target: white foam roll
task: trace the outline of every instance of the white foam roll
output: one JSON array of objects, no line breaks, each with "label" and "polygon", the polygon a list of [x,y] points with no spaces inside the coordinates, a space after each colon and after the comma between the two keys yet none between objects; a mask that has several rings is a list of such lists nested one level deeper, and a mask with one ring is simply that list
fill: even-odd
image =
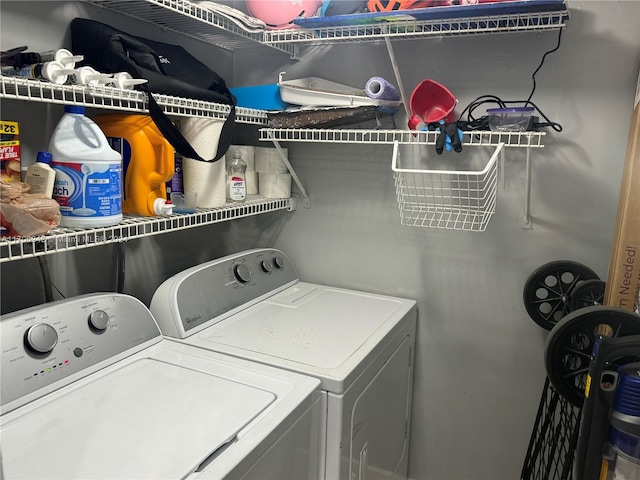
[{"label": "white foam roll", "polygon": [[[197,208],[212,208],[223,206],[226,202],[225,188],[226,180],[225,159],[223,158],[215,162],[204,162],[193,159],[183,158],[183,181],[185,193],[197,193]],[[219,136],[223,125],[223,120],[206,118],[188,117],[180,121],[180,131],[200,156],[207,159],[213,158],[217,152]]]},{"label": "white foam roll", "polygon": [[[259,173],[289,173],[286,165],[283,161],[278,150],[274,147],[255,147],[255,170]],[[283,153],[287,159],[288,157],[288,149],[282,148]]]},{"label": "white foam roll", "polygon": [[271,173],[259,173],[259,192],[261,196],[268,198],[289,198],[291,195],[291,174]]},{"label": "white foam roll", "polygon": [[254,171],[248,171],[248,169],[245,173],[246,191],[247,195],[253,195],[258,194],[259,186],[258,173]]},{"label": "white foam roll", "polygon": [[235,152],[239,151],[243,160],[247,165],[247,172],[251,171],[255,171],[255,148],[257,148],[253,146],[237,145],[230,145],[225,155],[228,160],[232,159]]}]

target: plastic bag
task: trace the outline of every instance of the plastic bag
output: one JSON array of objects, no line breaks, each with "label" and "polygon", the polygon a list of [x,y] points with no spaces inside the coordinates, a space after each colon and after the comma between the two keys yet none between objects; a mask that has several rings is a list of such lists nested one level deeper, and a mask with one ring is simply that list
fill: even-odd
[{"label": "plastic bag", "polygon": [[61,217],[59,205],[56,201],[41,193],[33,194],[28,193],[30,186],[22,182],[7,183],[0,180],[0,225],[8,230],[8,236],[31,236],[45,233],[59,225]]}]

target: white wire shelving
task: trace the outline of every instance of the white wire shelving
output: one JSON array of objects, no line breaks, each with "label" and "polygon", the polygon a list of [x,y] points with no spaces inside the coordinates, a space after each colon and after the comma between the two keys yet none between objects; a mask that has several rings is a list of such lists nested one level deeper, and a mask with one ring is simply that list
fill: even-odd
[{"label": "white wire shelving", "polygon": [[[111,111],[122,111],[148,113],[148,105],[146,93],[138,91],[121,89],[104,86],[95,86],[57,85],[53,83],[11,76],[0,76],[0,99],[10,99],[66,105],[78,105],[97,108],[107,109]],[[211,102],[164,95],[154,95],[158,104],[162,107],[166,114],[172,116],[193,116],[225,119],[230,111],[230,106]],[[260,125],[267,125],[267,113],[263,111],[241,107],[236,107],[236,122]]]},{"label": "white wire shelving", "polygon": [[395,40],[437,37],[505,33],[535,31],[556,30],[565,26],[569,16],[568,10],[565,8],[558,11],[549,11],[432,20],[397,20],[372,24],[322,27],[302,30],[272,30],[265,33],[265,44],[278,48],[291,43],[311,45],[332,44],[346,42],[358,42],[373,41],[390,38]]},{"label": "white wire shelving", "polygon": [[[272,141],[310,143],[390,144],[416,144],[435,145],[438,133],[431,131],[349,129],[329,129],[279,128],[259,128],[259,141]],[[543,140],[547,132],[509,132],[487,131],[476,131],[472,132],[464,132],[462,146],[497,146],[502,143],[506,147],[539,148],[544,147]]]},{"label": "white wire shelving", "polygon": [[0,263],[56,253],[117,243],[149,236],[173,232],[281,210],[295,210],[296,198],[268,199],[253,196],[245,202],[237,204],[228,204],[222,207],[209,209],[198,209],[196,213],[154,217],[145,217],[133,215],[126,215],[123,221],[114,226],[98,228],[55,228],[44,234],[30,237],[5,237],[0,240]]},{"label": "white wire shelving", "polygon": [[[568,8],[554,11],[427,21],[405,20],[375,24],[301,29],[271,30],[249,33],[229,19],[188,0],[83,0],[99,7],[106,8],[231,51],[262,46],[285,53],[295,59],[300,46],[349,42],[369,42],[384,39],[391,54],[390,40],[533,31],[546,31],[564,28],[569,17]],[[241,205],[228,205],[215,209],[199,210],[193,214],[164,217],[141,217],[129,215],[118,225],[106,228],[84,229],[57,228],[36,237],[0,238],[0,263],[20,259],[120,242],[152,235],[181,230],[279,210],[296,210],[296,197],[288,199],[254,198]],[[148,113],[146,94],[135,90],[124,90],[104,86],[90,87],[59,85],[16,77],[0,76],[0,99],[12,99],[53,104],[78,105],[115,111]],[[273,142],[278,148],[278,142],[306,142],[398,144],[420,143],[435,145],[436,132],[416,132],[397,130],[323,129],[287,129],[259,128],[259,140]],[[527,147],[527,169],[530,149],[542,147],[543,132],[475,132],[464,136],[463,145],[519,147]],[[158,94],[155,99],[168,115],[226,118],[231,110],[228,105]],[[238,122],[264,127],[269,124],[266,111],[238,107],[235,114]],[[307,207],[310,200],[296,177]],[[528,220],[528,193],[524,219]]]},{"label": "white wire shelving", "polygon": [[[412,171],[399,168],[396,163],[398,146],[403,144],[420,145],[435,145],[439,133],[432,131],[341,129],[314,129],[260,128],[258,140],[277,142],[367,144],[393,145],[392,167],[396,184],[401,217],[403,225],[456,230],[483,231],[495,210],[495,188],[497,184],[496,168],[481,173],[486,176],[471,175],[467,172]],[[520,222],[522,229],[532,229],[530,208],[532,163],[531,152],[544,147],[543,140],[547,132],[491,131],[464,131],[462,142],[463,147],[496,147],[496,156],[493,160],[494,167],[499,160],[500,171],[504,173],[505,159],[505,147],[526,149],[524,205]],[[493,202],[479,202],[478,191],[483,195],[490,191]],[[449,200],[450,204],[438,204],[432,200],[436,198]],[[475,202],[475,207],[465,209],[461,207],[466,201],[469,206]],[[309,201],[305,193],[305,202]],[[462,186],[466,182],[467,188]]]},{"label": "white wire shelving", "polygon": [[185,0],[84,0],[85,2],[94,4],[159,26],[165,29],[200,40],[226,50],[232,51],[240,49],[254,48],[261,45],[265,45],[284,52],[295,57],[295,45],[268,45],[265,40],[265,31],[249,32],[241,28],[228,18],[216,12],[207,9],[205,5]]},{"label": "white wire shelving", "polygon": [[565,27],[570,15],[565,3],[559,10],[552,9],[536,12],[516,13],[430,20],[403,19],[372,24],[322,27],[310,29],[298,28],[247,32],[226,17],[207,9],[205,4],[199,4],[186,0],[84,0],[91,3],[155,24],[163,28],[187,35],[228,50],[254,48],[258,45],[264,45],[296,57],[298,46],[351,42],[369,42],[384,39],[414,39],[434,37],[557,30]]},{"label": "white wire shelving", "polygon": [[[0,263],[24,258],[124,241],[150,235],[185,229],[283,209],[294,210],[296,205],[295,199],[278,199],[255,198],[241,205],[229,205],[215,209],[201,210],[194,214],[165,217],[141,217],[126,215],[124,221],[114,227],[95,229],[69,229],[57,228],[37,237],[5,238],[0,239]],[[60,85],[17,77],[0,75],[0,99],[19,100],[53,104],[78,105],[116,111],[147,113],[147,96],[143,92],[106,87],[85,87],[70,85]],[[166,113],[173,116],[193,116],[226,119],[231,108],[227,105],[164,95],[156,95],[156,100]],[[239,107],[235,109],[237,122],[264,126],[267,122],[267,112]]]}]

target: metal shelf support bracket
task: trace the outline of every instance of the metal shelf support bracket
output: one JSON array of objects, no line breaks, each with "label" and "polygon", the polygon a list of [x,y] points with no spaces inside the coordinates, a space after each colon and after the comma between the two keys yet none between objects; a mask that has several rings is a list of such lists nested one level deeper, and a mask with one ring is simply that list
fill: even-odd
[{"label": "metal shelf support bracket", "polygon": [[301,193],[303,197],[303,206],[308,209],[311,205],[310,199],[307,193],[298,176],[292,166],[287,156],[284,152],[280,144],[273,136],[269,131],[269,137],[273,143],[279,154],[286,166]]},{"label": "metal shelf support bracket", "polygon": [[[522,217],[521,218],[521,227],[526,230],[530,230],[533,228],[530,210],[531,184],[531,147],[527,145],[526,150],[525,179],[525,194]],[[532,137],[528,136],[529,143]]]}]

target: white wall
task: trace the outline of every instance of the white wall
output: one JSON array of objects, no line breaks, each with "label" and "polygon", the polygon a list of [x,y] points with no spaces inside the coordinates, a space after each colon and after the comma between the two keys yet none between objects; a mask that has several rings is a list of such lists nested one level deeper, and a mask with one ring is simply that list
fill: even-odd
[{"label": "white wall", "polygon": [[[640,1],[572,1],[569,27],[563,32],[561,49],[548,57],[537,77],[538,86],[533,101],[553,120],[564,126],[562,134],[548,130],[544,148],[533,153],[532,205],[533,230],[523,230],[519,223],[524,194],[524,150],[508,150],[505,190],[499,190],[497,212],[483,234],[401,227],[391,171],[390,146],[287,144],[294,167],[311,196],[311,208],[257,217],[192,231],[127,242],[127,291],[148,303],[156,286],[172,273],[209,258],[255,246],[276,246],[293,258],[303,280],[414,298],[418,301],[419,319],[410,472],[412,479],[493,480],[519,478],[545,376],[543,357],[546,332],[529,318],[523,306],[522,287],[533,270],[551,260],[574,260],[586,264],[606,279],[631,106],[640,62]],[[479,95],[494,94],[509,99],[526,98],[531,90],[531,76],[544,52],[556,46],[557,32],[452,38],[393,43],[407,94],[425,77],[447,84],[463,106]],[[394,79],[384,43],[363,45],[349,44],[314,48],[295,62],[279,53],[264,56],[264,50],[237,52],[233,84],[240,86],[276,82],[278,71],[287,70],[287,79],[313,75],[352,85],[363,85],[371,75]],[[9,2],[1,1],[2,49],[27,43],[35,49],[64,44],[69,39],[60,33],[73,16],[86,14],[107,21],[117,17],[73,2]],[[55,283],[68,295],[114,288],[113,247],[106,247],[49,257]],[[2,265],[2,311],[42,302],[37,261],[27,260]],[[36,130],[25,134],[28,152],[35,154],[61,114],[60,107],[27,106],[22,102],[1,101],[3,120],[9,114]],[[401,129],[405,122],[400,113],[395,120]],[[38,5],[25,11],[24,3]],[[455,153],[445,157],[456,163]],[[49,20],[50,8],[58,12]]]}]

